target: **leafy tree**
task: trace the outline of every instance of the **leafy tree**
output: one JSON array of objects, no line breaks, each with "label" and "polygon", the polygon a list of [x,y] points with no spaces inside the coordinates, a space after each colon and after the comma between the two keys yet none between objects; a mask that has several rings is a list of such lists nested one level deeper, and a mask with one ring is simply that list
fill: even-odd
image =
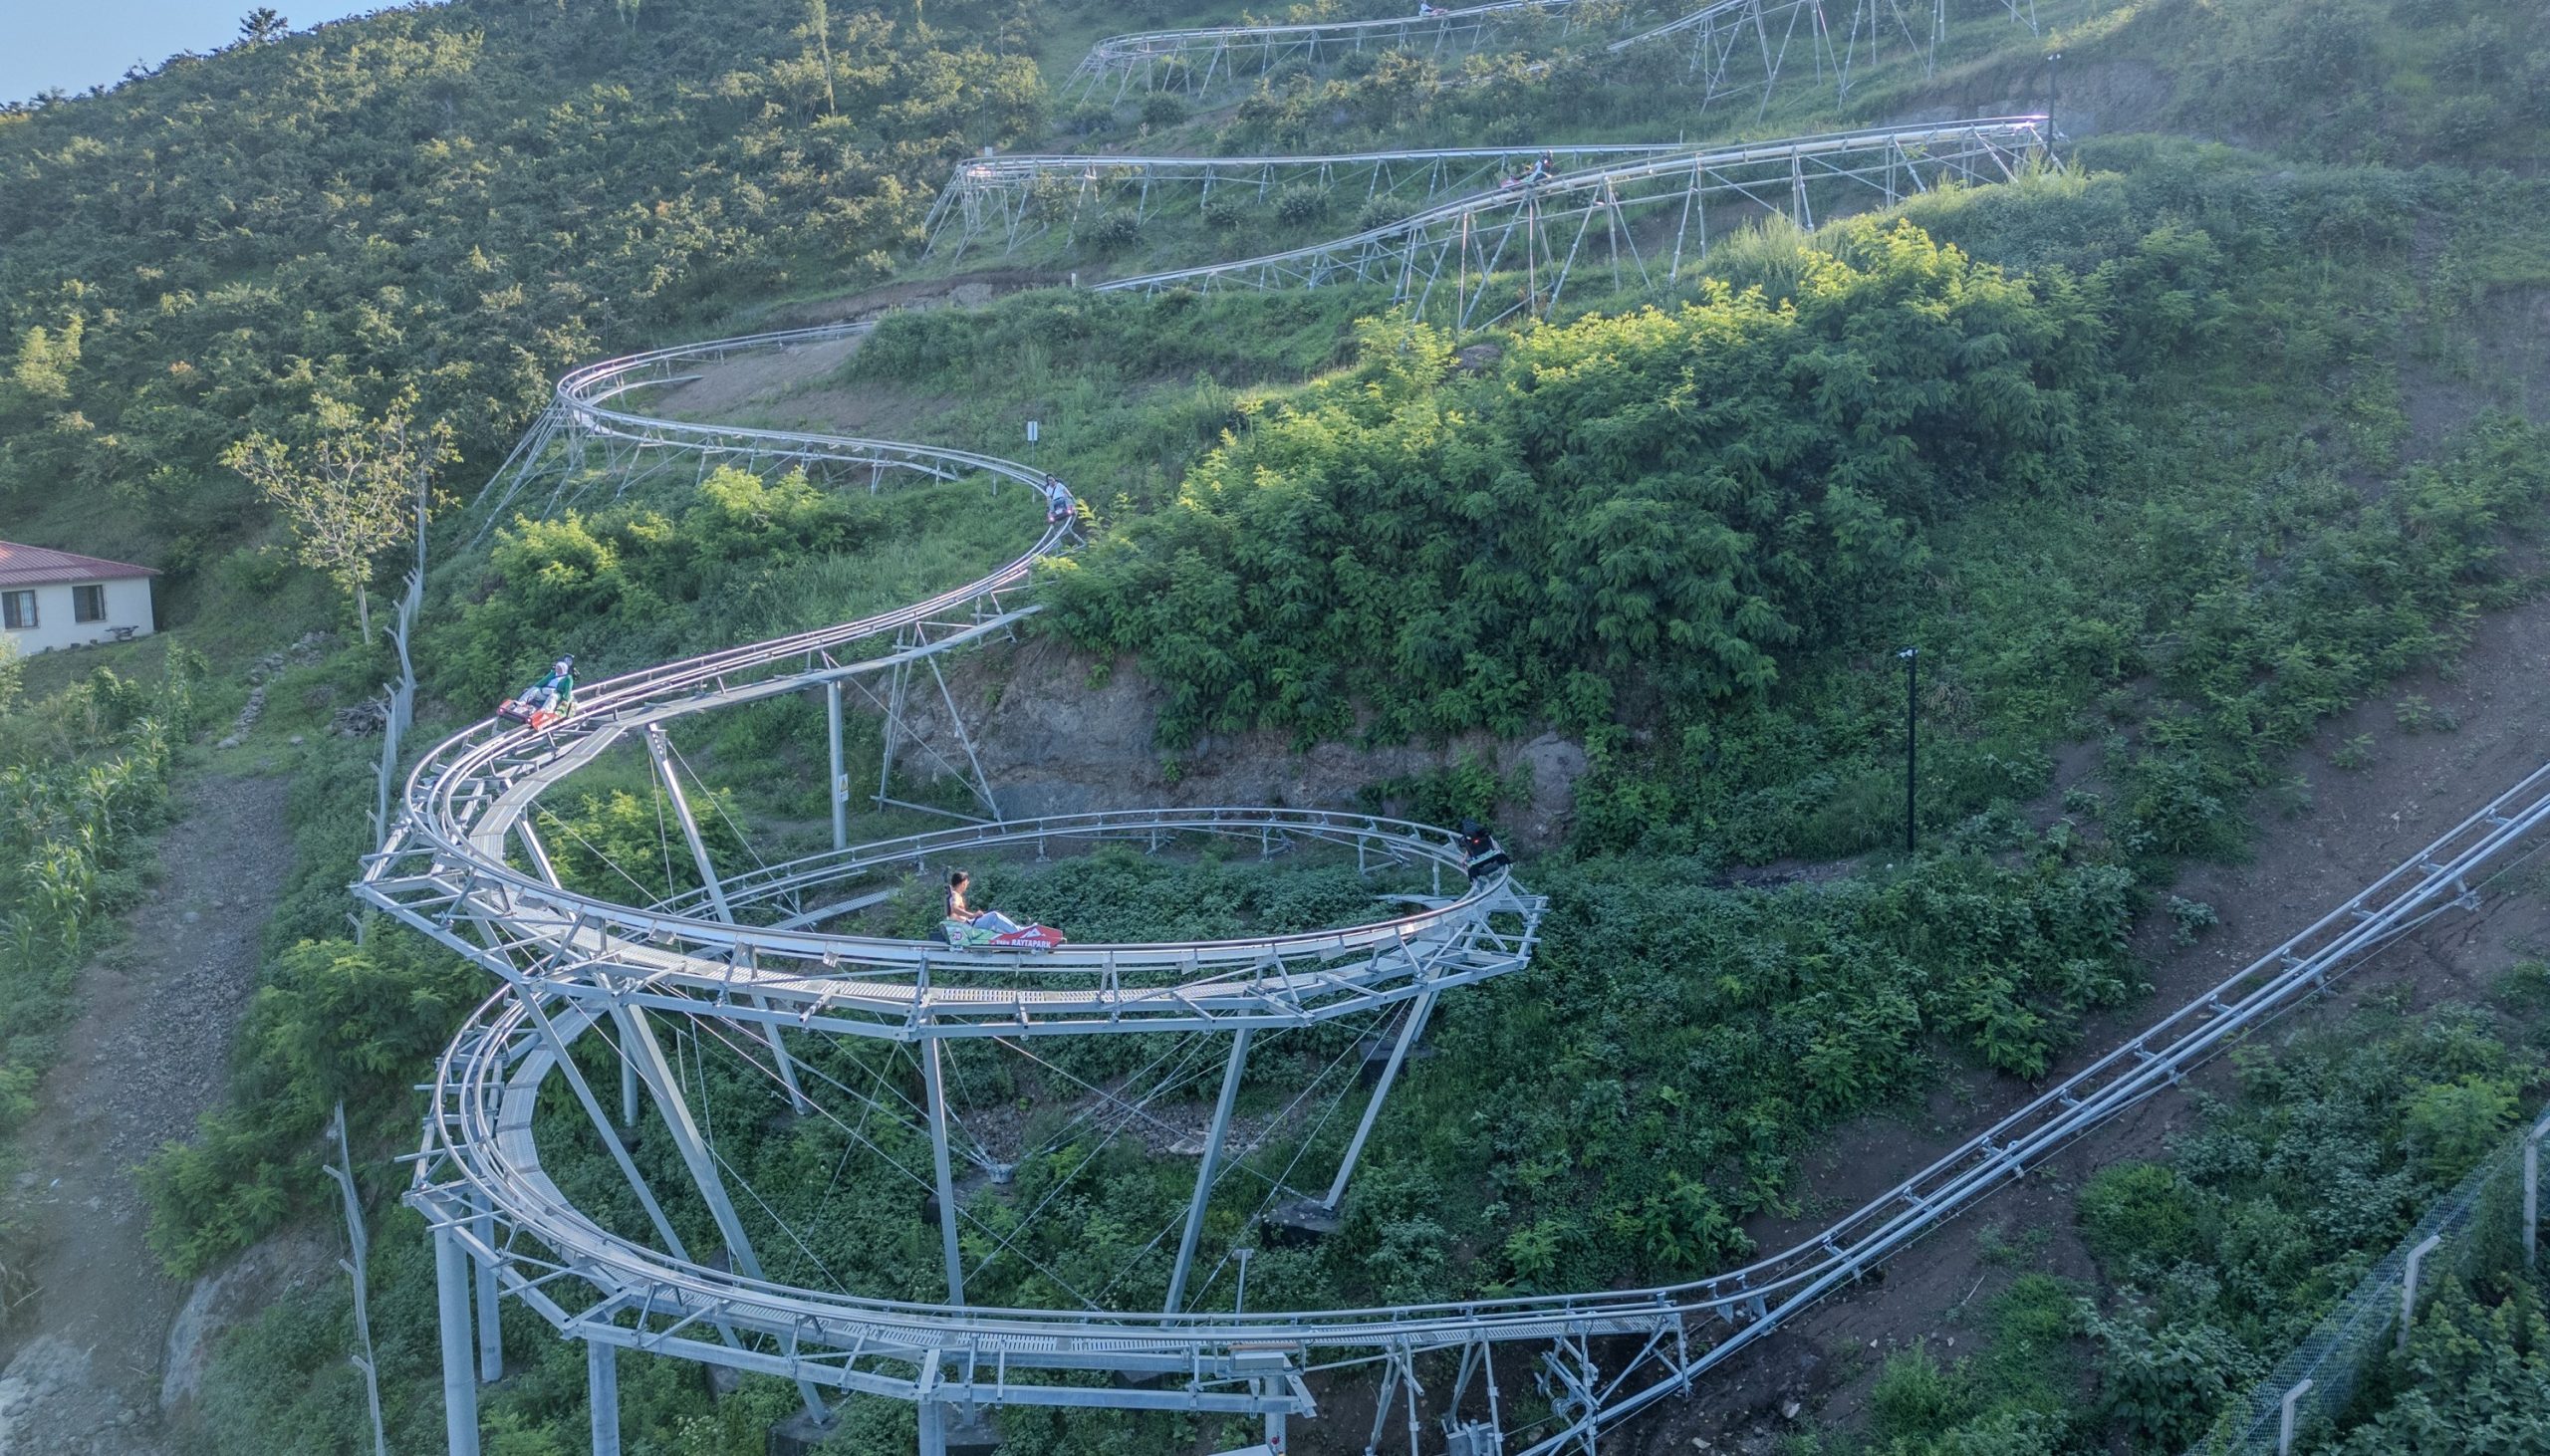
[{"label": "leafy tree", "polygon": [[289,21],[272,7],[258,7],[248,12],[241,20],[238,28],[243,44],[253,46],[270,45],[283,39],[290,33]]},{"label": "leafy tree", "polygon": [[298,450],[273,436],[257,432],[235,443],[221,459],[252,482],[282,512],[293,533],[300,563],[322,573],[355,600],[365,640],[372,639],[367,589],[382,554],[409,539],[429,504],[435,471],[458,458],[448,422],[416,423],[414,393],[403,390],[380,416],[368,417],[344,402],[322,397],[317,403],[308,439]]}]

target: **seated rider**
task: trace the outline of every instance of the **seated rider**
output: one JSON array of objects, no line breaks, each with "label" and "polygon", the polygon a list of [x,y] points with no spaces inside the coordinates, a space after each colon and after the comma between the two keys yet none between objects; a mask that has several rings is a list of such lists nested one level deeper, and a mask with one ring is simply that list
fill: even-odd
[{"label": "seated rider", "polygon": [[563,716],[571,710],[573,683],[572,671],[574,659],[571,653],[564,655],[554,663],[549,673],[527,691],[520,701],[525,709],[555,711]]},{"label": "seated rider", "polygon": [[965,892],[970,883],[970,875],[960,868],[949,872],[944,900],[946,920],[1001,934],[1017,931],[1024,927],[996,910],[975,910],[966,905]]},{"label": "seated rider", "polygon": [[1466,871],[1473,879],[1511,864],[1511,857],[1496,842],[1488,830],[1473,819],[1464,818],[1459,827]]},{"label": "seated rider", "polygon": [[1044,479],[1042,488],[1048,502],[1048,524],[1057,523],[1068,520],[1073,516],[1075,508],[1074,498],[1066,485],[1058,477],[1048,474]]}]

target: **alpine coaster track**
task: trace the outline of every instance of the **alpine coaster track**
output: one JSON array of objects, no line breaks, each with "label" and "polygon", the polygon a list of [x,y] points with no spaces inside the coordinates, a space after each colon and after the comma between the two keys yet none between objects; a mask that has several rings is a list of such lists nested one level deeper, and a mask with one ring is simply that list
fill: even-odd
[{"label": "alpine coaster track", "polygon": [[[944,1450],[950,1424],[1005,1405],[1064,1405],[1256,1417],[1280,1453],[1289,1420],[1315,1415],[1314,1374],[1372,1365],[1381,1387],[1368,1448],[1540,1455],[1578,1447],[1731,1357],[1813,1303],[2325,987],[2388,941],[2459,906],[2550,823],[2550,765],[2535,772],[2284,944],[1815,1236],[1712,1278],[1640,1289],[1338,1310],[1206,1311],[1183,1297],[1251,1036],[1365,1017],[1390,1053],[1322,1206],[1337,1207],[1380,1106],[1439,995],[1528,966],[1544,906],[1500,864],[1473,875],[1458,833],[1379,816],[1268,807],[1150,808],[1028,818],[1004,816],[978,764],[941,763],[972,786],[985,812],[942,830],[862,846],[845,843],[838,723],[845,692],[867,693],[893,722],[944,654],[1005,635],[1037,607],[1023,598],[1033,566],[1077,537],[1064,518],[978,580],[877,615],[638,670],[587,687],[567,722],[541,733],[483,721],[427,750],[406,781],[395,822],[357,892],[499,979],[438,1063],[410,1193],[436,1239],[446,1415],[454,1456],[476,1453],[476,1383],[502,1367],[493,1317],[513,1298],[588,1348],[596,1452],[619,1451],[615,1352],[635,1348],[792,1379],[818,1421],[845,1391],[913,1401],[925,1451]],[[956,1163],[1003,1171],[950,1138],[940,1058],[947,1043],[1166,1032],[1228,1041],[1220,1092],[1164,1309],[992,1307],[966,1300]],[[920,1302],[811,1289],[766,1277],[731,1192],[729,1175],[655,1027],[668,1016],[705,1029],[813,1116],[832,1092],[790,1041],[851,1037],[908,1052],[923,1075],[947,1298]],[[821,928],[883,896],[876,886],[963,853],[1213,838],[1272,855],[1315,845],[1402,876],[1380,919],[1338,928],[1201,942],[1079,944],[1032,956]],[[559,456],[573,462],[549,505],[586,486],[578,467],[598,448],[619,481],[724,458],[801,467],[838,489],[956,482],[1035,489],[1042,473],[992,455],[886,440],[691,422],[643,412],[631,398],[689,378],[705,361],[857,334],[846,324],[654,351],[574,370],[506,472],[490,520]],[[665,726],[690,715],[800,693],[823,695],[834,725],[834,849],[722,879],[709,867]],[[544,843],[541,797],[619,743],[643,744],[700,868],[698,889],[649,903],[619,903],[563,885]],[[533,1112],[553,1080],[564,1088],[634,1191],[652,1239],[615,1232],[563,1193],[544,1164]],[[627,1148],[642,1085],[723,1247],[693,1250]],[[619,1118],[571,1053],[599,1041],[624,1071]],[[1689,153],[1607,161],[1641,176],[1706,174]],[[2015,156],[2039,118],[1971,123]],[[1228,266],[1260,287],[1322,280],[1255,263]],[[1509,1402],[1507,1381],[1528,1367],[1536,1398]],[[1601,196],[1605,184],[1569,173],[1563,191]],[[1469,200],[1474,214],[1513,206],[1492,195]]]}]

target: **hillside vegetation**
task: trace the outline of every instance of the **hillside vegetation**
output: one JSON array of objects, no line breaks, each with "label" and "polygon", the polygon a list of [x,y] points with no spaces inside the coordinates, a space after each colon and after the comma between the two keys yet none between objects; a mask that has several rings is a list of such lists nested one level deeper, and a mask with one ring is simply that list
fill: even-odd
[{"label": "hillside vegetation", "polygon": [[[1891,61],[1843,106],[1809,87],[1705,117],[1670,58],[1489,58],[1448,79],[1413,57],[1290,75],[1211,113],[1157,100],[1045,117],[1068,36],[1190,19],[1172,5],[842,7],[818,38],[803,6],[459,2],[172,66],[111,93],[0,120],[0,503],[15,531],[173,564],[180,605],[288,603],[268,524],[214,456],[251,427],[290,435],[318,397],[376,405],[407,384],[488,465],[569,364],[856,292],[909,256],[930,183],[979,144],[1285,146],[1808,130],[1895,116],[1946,96],[2032,97],[2042,52],[2166,72],[2175,87],[2141,119],[2242,143],[2129,135],[2083,144],[2069,172],[1923,197],[1885,215],[1736,235],[1681,290],[1474,336],[1417,324],[1372,293],[1137,299],[1054,290],[892,317],[823,385],[909,401],[911,417],[872,431],[1014,453],[1025,416],[1096,514],[1093,546],[1042,573],[1047,627],[1100,671],[1137,670],[1168,690],[1157,746],[1174,763],[1264,728],[1302,744],[1564,733],[1588,751],[1572,823],[1526,876],[1553,903],[1532,971],[1446,1000],[1325,1246],[1259,1257],[1251,1308],[1587,1289],[1707,1274],[1816,1195],[1798,1170],[1836,1128],[1954,1079],[2004,1092],[2059,1065],[2093,1016],[2144,994],[2133,927],[2161,903],[2192,939],[2213,911],[2164,896],[2189,857],[2238,853],[2254,809],[2308,810],[2319,726],[2414,668],[2448,662],[2474,616],[2539,591],[2550,437],[2500,317],[2550,296],[2550,187],[2482,164],[2528,156],[2540,17],[2517,4],[2050,3],[2044,40],[1965,5],[1940,79]],[[2422,1137],[2493,1132],[2493,1106],[2418,1110],[2435,1086],[2512,1099],[2539,1078],[2528,1030],[2448,1017],[2422,1029],[2373,1023],[2360,1054],[2310,1048],[2180,1155],[2098,1186],[2108,1298],[2040,1283],[2004,1302],[1992,1364],[1905,1363],[1870,1449],[2065,1453],[2178,1440],[2454,1167]],[[823,494],[798,476],[721,472],[436,538],[421,732],[471,719],[560,647],[601,671],[851,615],[954,580],[1017,538],[1029,501]],[[485,985],[453,957],[384,926],[345,939],[343,886],[369,840],[368,744],[324,739],[291,750],[301,850],[227,1109],[150,1165],[154,1250],[194,1275],[320,1206],[315,1134],[338,1099],[376,1149],[412,1137],[414,1079]],[[1087,938],[1334,922],[1366,892],[1342,871],[1125,857],[986,872],[990,893]],[[899,1186],[842,1185],[845,1140],[811,1119],[725,1149],[775,1203],[747,1212],[764,1247],[891,1294],[927,1295],[936,1247]],[[364,1428],[345,1293],[283,1305],[223,1346],[200,1412],[210,1450],[334,1453]],[[1155,1306],[1165,1271],[1134,1232],[1176,1214],[1188,1165],[1071,1141],[1020,1179],[1065,1212],[982,1288],[1022,1300],[1108,1279]],[[821,718],[802,701],[679,725],[712,802],[775,850],[820,843]],[[394,1445],[438,1440],[429,1254],[381,1173],[373,1309]],[[548,804],[575,883],[686,890],[639,768],[605,761]],[[753,1454],[796,1397],[774,1380],[715,1401],[676,1363],[632,1355],[622,1374],[633,1450]],[[486,1410],[491,1449],[536,1456],[581,1440],[581,1352],[519,1316]],[[1240,1445],[1237,1426],[1026,1411],[1007,1425],[1017,1450],[1107,1453]],[[2276,1204],[2342,1205],[2357,1184],[2245,1178],[2231,1162],[2324,1135],[2373,1147],[2346,1167],[2384,1192],[2354,1223],[2285,1227]],[[1478,764],[1367,788],[1366,803],[1496,819],[1519,790]],[[376,683],[382,659],[354,645],[288,679],[261,747]],[[1905,645],[1922,648],[1919,851],[1901,853]],[[1338,1048],[1307,1037],[1256,1064],[1242,1110],[1263,1114]],[[572,1196],[630,1215],[600,1147],[564,1137],[550,1165]],[[1253,224],[1196,210],[1113,250],[1242,244]],[[907,1449],[909,1408],[857,1402],[838,1450]],[[698,1054],[695,1075],[725,1110],[767,1091],[736,1060]],[[2495,1287],[2449,1324],[2532,1329],[2524,1298]],[[1729,867],[1860,857],[1780,888],[1734,881]],[[829,1072],[920,1094],[904,1071],[830,1048]],[[1265,1156],[1334,1157],[1341,1127],[1286,1134]],[[853,726],[852,779],[879,772],[874,723]],[[2254,1282],[2235,1232],[2293,1278]],[[680,1177],[653,1138],[638,1153],[661,1187]],[[1005,1092],[987,1048],[959,1071]],[[2476,1369],[2466,1338],[2424,1357]]]},{"label": "hillside vegetation", "polygon": [[836,67],[822,71],[803,5],[784,0],[660,6],[456,0],[169,64],[107,94],[0,117],[0,500],[15,530],[94,552],[131,552],[177,573],[177,586],[263,534],[245,482],[213,463],[224,446],[254,428],[293,437],[320,396],[374,408],[412,385],[426,415],[451,421],[474,461],[503,452],[568,364],[643,341],[716,308],[860,286],[886,274],[953,157],[1022,135],[1040,107],[1034,68],[1011,44],[1028,7],[1008,0],[935,5],[925,26],[906,11],[845,10],[828,34]]}]

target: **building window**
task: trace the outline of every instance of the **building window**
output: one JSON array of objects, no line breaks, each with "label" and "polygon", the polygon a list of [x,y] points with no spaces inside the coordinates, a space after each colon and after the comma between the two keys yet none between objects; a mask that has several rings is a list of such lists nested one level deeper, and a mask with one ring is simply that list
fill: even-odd
[{"label": "building window", "polygon": [[105,586],[98,584],[73,586],[73,596],[75,622],[84,623],[104,621],[107,615]]},{"label": "building window", "polygon": [[36,593],[30,590],[0,593],[0,621],[9,629],[30,629],[36,627],[38,618]]}]

